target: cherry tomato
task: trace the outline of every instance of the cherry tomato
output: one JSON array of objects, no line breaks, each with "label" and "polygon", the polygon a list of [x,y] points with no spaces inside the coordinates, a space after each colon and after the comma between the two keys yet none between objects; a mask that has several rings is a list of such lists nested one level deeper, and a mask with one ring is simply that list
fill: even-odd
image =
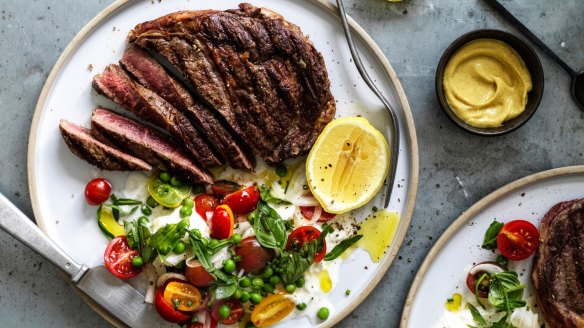
[{"label": "cherry tomato", "polygon": [[[470,271],[467,276],[466,281],[467,286],[474,295],[475,291],[475,287],[478,281],[483,274],[488,274],[481,281],[478,287],[478,293],[481,298],[487,298],[491,281],[490,282],[489,274],[501,272],[506,270],[497,263],[498,262],[487,261],[475,265]],[[475,274],[471,274],[472,271]]]},{"label": "cherry tomato", "polygon": [[536,227],[530,222],[523,220],[515,220],[505,224],[500,231],[497,238],[497,242],[498,248],[501,254],[508,259],[516,261],[523,260],[527,258],[533,254],[539,245],[539,233]]},{"label": "cherry tomato", "polygon": [[111,191],[111,184],[106,180],[102,178],[97,178],[88,182],[85,188],[85,197],[88,204],[95,206],[102,204],[110,197]]},{"label": "cherry tomato", "polygon": [[221,180],[217,181],[211,186],[213,194],[216,198],[221,199],[227,195],[235,192],[242,188],[241,187],[240,185],[234,182],[226,180]]},{"label": "cherry tomato", "polygon": [[132,265],[132,260],[135,256],[139,256],[140,254],[138,250],[134,250],[130,248],[127,242],[126,236],[118,236],[110,241],[104,253],[104,262],[106,267],[112,274],[121,279],[129,279],[141,273],[142,268],[137,268]]},{"label": "cherry tomato", "polygon": [[219,202],[216,198],[209,194],[200,194],[194,198],[195,207],[195,211],[203,218],[203,220],[207,221],[207,217],[206,213],[210,211],[214,211],[217,206]]},{"label": "cherry tomato", "polygon": [[242,269],[249,273],[256,273],[264,269],[267,265],[274,257],[274,251],[265,247],[261,246],[253,235],[242,240],[240,245],[235,247],[235,252],[237,256],[241,257],[241,260],[237,264],[237,270]]},{"label": "cherry tomato", "polygon": [[185,276],[189,282],[198,287],[206,287],[212,282],[214,278],[204,268],[197,259],[190,259],[186,264]]},{"label": "cherry tomato", "polygon": [[215,210],[211,219],[209,223],[210,229],[210,237],[220,240],[229,238],[233,233],[234,217],[232,212],[229,206],[225,205],[219,205]]},{"label": "cherry tomato", "polygon": [[196,310],[201,304],[201,294],[199,290],[195,287],[185,282],[173,281],[166,285],[163,294],[164,299],[167,303],[172,304],[175,309],[182,311],[191,312]]},{"label": "cherry tomato", "polygon": [[[299,250],[305,242],[309,242],[315,240],[319,237],[321,232],[317,229],[311,226],[303,226],[295,229],[289,236],[287,241],[286,250]],[[314,263],[318,263],[325,257],[326,251],[326,241],[323,240],[323,248],[315,254]]]},{"label": "cherry tomato", "polygon": [[154,300],[154,304],[157,311],[162,318],[169,322],[174,323],[181,323],[185,322],[191,318],[191,315],[174,309],[173,305],[168,303],[164,298],[164,287],[159,287],[156,292]]},{"label": "cherry tomato", "polygon": [[[219,300],[214,303],[211,308],[211,318],[225,325],[231,325],[236,323],[240,321],[243,315],[243,308],[241,302],[237,300],[230,299],[228,300]],[[228,317],[224,318],[220,316],[219,311],[220,306],[226,304],[230,309],[230,313]]]},{"label": "cherry tomato", "polygon": [[[310,206],[308,207],[300,207],[300,210],[303,217],[308,220],[311,220],[314,214],[315,208],[315,206]],[[321,215],[321,216],[318,221],[319,222],[326,222],[334,218],[337,215],[324,211],[324,209],[323,208]]]},{"label": "cherry tomato", "polygon": [[253,185],[233,193],[229,194],[223,199],[221,203],[229,206],[235,214],[244,215],[254,211],[260,198],[260,194],[258,186]]},{"label": "cherry tomato", "polygon": [[251,320],[255,326],[259,328],[271,326],[281,320],[294,310],[296,305],[293,301],[281,294],[271,294],[262,300],[259,304],[255,306],[251,314]]}]

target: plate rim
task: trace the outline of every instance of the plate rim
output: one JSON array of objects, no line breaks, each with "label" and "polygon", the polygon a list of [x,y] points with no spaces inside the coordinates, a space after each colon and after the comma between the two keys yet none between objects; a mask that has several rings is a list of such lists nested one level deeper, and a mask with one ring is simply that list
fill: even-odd
[{"label": "plate rim", "polygon": [[456,219],[442,234],[433,246],[425,258],[417,272],[410,288],[406,299],[404,305],[400,322],[400,328],[408,328],[410,315],[413,307],[414,300],[418,294],[420,287],[430,267],[441,250],[448,241],[473,218],[477,215],[487,206],[505,197],[516,190],[526,187],[530,185],[555,178],[566,177],[575,175],[584,174],[584,165],[577,165],[551,169],[535,173],[511,182],[495,190],[475,203]]},{"label": "plate rim", "polygon": [[[392,250],[384,258],[380,264],[380,268],[355,299],[348,304],[343,310],[338,312],[330,319],[317,326],[332,327],[357,308],[376,286],[386,273],[393,262],[402,244],[414,211],[419,177],[419,158],[417,136],[412,112],[400,81],[384,53],[366,31],[350,17],[348,17],[349,24],[352,30],[366,45],[384,69],[395,89],[399,101],[403,108],[405,130],[411,149],[408,155],[411,170],[407,196],[407,202],[404,213],[400,213],[400,226],[394,237]],[[85,25],[72,39],[57,60],[44,84],[35,107],[28,140],[27,161],[28,184],[32,208],[36,223],[42,231],[50,237],[47,233],[48,228],[41,212],[37,192],[35,164],[36,160],[35,152],[37,140],[37,133],[42,111],[56,78],[61,72],[64,65],[71,57],[80,44],[106,19],[111,15],[115,14],[125,6],[138,0],[116,0],[100,12]],[[77,288],[73,288],[91,308],[112,325],[116,327],[125,327],[125,325]],[[326,0],[305,0],[321,7],[340,20],[336,6]]]}]

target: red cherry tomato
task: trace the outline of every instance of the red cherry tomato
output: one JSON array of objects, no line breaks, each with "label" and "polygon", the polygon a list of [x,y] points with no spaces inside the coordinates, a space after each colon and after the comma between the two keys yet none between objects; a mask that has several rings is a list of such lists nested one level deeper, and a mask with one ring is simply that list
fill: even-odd
[{"label": "red cherry tomato", "polygon": [[533,254],[539,245],[539,233],[536,227],[530,222],[523,220],[515,220],[505,224],[500,231],[497,238],[497,242],[498,248],[501,254],[508,259],[516,261],[523,260],[527,258]]},{"label": "red cherry tomato", "polygon": [[241,244],[235,247],[235,252],[237,256],[241,257],[241,260],[237,264],[238,271],[240,268],[249,273],[256,273],[264,269],[267,265],[274,257],[274,251],[265,247],[261,246],[253,235],[242,240]]},{"label": "red cherry tomato", "polygon": [[[303,226],[294,230],[289,236],[287,241],[286,250],[299,250],[305,242],[309,242],[315,240],[319,237],[321,232],[317,229],[311,226]],[[323,241],[323,248],[315,254],[314,263],[318,263],[325,257],[326,251],[326,241]]]},{"label": "red cherry tomato", "polygon": [[206,287],[214,280],[213,276],[206,271],[199,261],[195,259],[192,259],[187,262],[186,266],[185,275],[188,281],[195,286],[200,287]]},{"label": "red cherry tomato", "polygon": [[[231,325],[236,323],[240,321],[243,315],[243,308],[241,302],[237,300],[229,299],[231,300],[221,300],[217,301],[212,305],[211,310],[211,318],[225,325]],[[222,318],[219,314],[219,307],[224,304],[230,307],[230,315],[226,318]]]},{"label": "red cherry tomato", "polygon": [[139,251],[130,248],[127,242],[126,236],[118,236],[110,241],[104,253],[104,262],[106,267],[112,274],[121,279],[129,279],[141,273],[142,268],[135,268],[132,264],[133,257],[140,255]]},{"label": "red cherry tomato", "polygon": [[233,193],[241,189],[240,185],[234,182],[226,180],[219,180],[214,183],[211,187],[213,194],[216,198],[221,199],[229,194]]},{"label": "red cherry tomato", "polygon": [[218,206],[219,202],[216,198],[209,194],[200,194],[194,198],[195,207],[195,211],[203,218],[203,220],[207,221],[206,213],[210,211],[214,211],[217,206]]},{"label": "red cherry tomato", "polygon": [[[310,206],[308,207],[300,207],[300,210],[303,217],[308,220],[311,220],[314,214],[315,208],[315,206]],[[323,208],[321,215],[321,216],[318,221],[319,222],[326,222],[334,218],[337,215],[324,211],[324,209]]]},{"label": "red cherry tomato", "polygon": [[191,318],[191,315],[174,309],[173,305],[166,302],[164,298],[164,287],[159,287],[156,292],[154,300],[154,304],[157,311],[162,318],[169,322],[174,323],[181,323],[185,322]]},{"label": "red cherry tomato", "polygon": [[111,191],[111,184],[106,180],[102,178],[97,178],[88,182],[85,188],[85,197],[88,204],[95,206],[102,204],[110,197]]},{"label": "red cherry tomato", "polygon": [[225,205],[219,205],[215,210],[211,219],[209,223],[210,229],[210,237],[220,240],[229,238],[233,233],[234,217],[232,212],[229,206]]},{"label": "red cherry tomato", "polygon": [[260,198],[260,194],[258,186],[253,185],[233,193],[229,194],[223,199],[221,203],[229,206],[235,214],[244,215],[254,211]]}]

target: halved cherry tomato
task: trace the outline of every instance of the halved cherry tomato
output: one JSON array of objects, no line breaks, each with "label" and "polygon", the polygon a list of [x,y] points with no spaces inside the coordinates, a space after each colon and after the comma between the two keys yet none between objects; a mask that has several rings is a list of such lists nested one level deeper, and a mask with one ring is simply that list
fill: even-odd
[{"label": "halved cherry tomato", "polygon": [[164,287],[159,287],[156,292],[154,300],[154,304],[157,311],[162,318],[169,322],[174,323],[181,323],[185,322],[191,318],[191,315],[174,309],[173,305],[166,302],[163,295],[164,293]]},{"label": "halved cherry tomato", "polygon": [[475,265],[469,272],[466,279],[466,284],[470,291],[474,294],[475,292],[475,287],[479,279],[485,274],[488,274],[481,281],[478,288],[479,297],[483,298],[487,298],[488,296],[491,281],[490,280],[490,274],[506,271],[501,265],[496,262],[486,261]]},{"label": "halved cherry tomato", "polygon": [[195,211],[200,215],[203,220],[207,221],[207,212],[211,211],[211,212],[215,210],[219,202],[216,198],[209,194],[200,194],[194,198],[195,207]]},{"label": "halved cherry tomato", "polygon": [[[229,300],[219,300],[214,303],[211,308],[211,318],[225,325],[231,325],[236,323],[240,321],[243,315],[243,307],[240,301],[231,299]],[[226,318],[222,318],[219,313],[219,307],[224,304],[230,307],[230,315]]]},{"label": "halved cherry tomato", "polygon": [[211,187],[213,194],[216,198],[221,199],[227,195],[235,192],[242,188],[241,187],[238,183],[226,180],[219,180],[214,183]]},{"label": "halved cherry tomato", "polygon": [[163,293],[164,299],[167,303],[172,304],[175,309],[181,311],[191,312],[197,309],[201,304],[201,293],[197,288],[190,284],[184,282],[172,281],[166,285]]},{"label": "halved cherry tomato", "polygon": [[110,197],[111,191],[111,184],[106,180],[102,178],[97,178],[88,182],[85,188],[85,197],[88,204],[95,206],[102,204]]},{"label": "halved cherry tomato", "polygon": [[234,217],[232,212],[229,206],[225,205],[219,205],[215,210],[211,219],[209,223],[210,229],[210,237],[220,240],[229,238],[233,233]]},{"label": "halved cherry tomato", "polygon": [[497,245],[500,252],[506,259],[517,261],[526,259],[534,253],[539,244],[539,233],[536,227],[530,222],[523,220],[515,220],[505,224],[500,231],[497,238]]},{"label": "halved cherry tomato", "polygon": [[[303,227],[296,228],[289,236],[287,241],[286,250],[299,250],[305,242],[310,242],[310,241],[318,239],[321,233],[319,230],[311,226],[301,226]],[[314,263],[318,263],[325,257],[326,251],[326,241],[323,240],[323,248],[315,254]]]},{"label": "halved cherry tomato", "polygon": [[242,259],[237,264],[237,270],[242,269],[249,273],[256,273],[264,269],[267,265],[275,256],[273,250],[261,246],[253,235],[242,240],[241,244],[235,247],[235,254]]},{"label": "halved cherry tomato", "polygon": [[106,267],[112,274],[121,279],[129,279],[141,273],[142,268],[137,268],[132,265],[132,260],[135,256],[139,256],[140,254],[138,250],[134,250],[129,247],[126,236],[118,236],[110,241],[104,253],[104,262]]},{"label": "halved cherry tomato", "polygon": [[198,287],[207,287],[210,283],[210,282],[214,280],[213,276],[206,271],[199,261],[195,259],[190,259],[192,260],[187,261],[186,266],[185,275],[188,281],[194,285]]},{"label": "halved cherry tomato", "polygon": [[[311,220],[314,214],[315,210],[315,206],[309,206],[307,207],[300,207],[300,210],[303,217],[308,220]],[[319,222],[326,222],[334,218],[337,215],[324,211],[324,209],[323,208],[321,215],[321,216],[318,221]]]},{"label": "halved cherry tomato", "polygon": [[227,195],[221,202],[223,204],[229,205],[234,213],[240,215],[244,215],[254,211],[259,201],[260,197],[260,193],[258,187],[254,185],[248,187]]},{"label": "halved cherry tomato", "polygon": [[271,294],[263,299],[258,305],[256,305],[251,314],[251,320],[255,326],[259,328],[271,326],[281,320],[294,310],[295,306],[294,302],[281,294]]}]

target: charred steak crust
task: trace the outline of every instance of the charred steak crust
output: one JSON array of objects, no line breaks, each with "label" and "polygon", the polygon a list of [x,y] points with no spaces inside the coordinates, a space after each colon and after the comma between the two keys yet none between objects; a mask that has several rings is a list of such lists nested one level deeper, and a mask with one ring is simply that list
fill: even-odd
[{"label": "charred steak crust", "polygon": [[191,95],[178,81],[171,77],[157,61],[144,51],[135,46],[130,44],[127,48],[120,62],[121,66],[127,71],[142,85],[155,92],[184,114],[188,116],[205,135],[232,167],[245,170],[254,170],[254,158],[240,141],[233,137],[212,112],[199,103],[195,102]]},{"label": "charred steak crust", "polygon": [[114,171],[134,171],[141,170],[148,171],[152,169],[150,165],[138,158],[134,157],[104,143],[98,140],[92,136],[91,131],[87,129],[63,119],[60,122],[59,127],[61,134],[70,151],[78,157],[103,170]]},{"label": "charred steak crust", "polygon": [[584,327],[584,198],[556,204],[543,218],[540,229],[540,243],[534,258],[533,270],[531,277],[542,315],[552,328],[569,328]]},{"label": "charred steak crust", "polygon": [[236,10],[220,11],[210,10],[177,12],[138,25],[129,33],[129,41],[143,48],[156,52],[173,64],[193,88],[198,100],[220,114],[240,137],[252,150],[270,165],[307,153],[326,124],[333,119],[335,112],[335,103],[332,95],[323,57],[298,27],[286,21],[280,15],[243,3]]},{"label": "charred steak crust", "polygon": [[179,174],[186,180],[192,183],[204,183],[209,184],[213,183],[213,178],[206,170],[200,167],[191,159],[186,150],[172,142],[169,137],[155,129],[142,124],[136,121],[114,112],[103,108],[98,108],[93,111],[91,123],[92,127],[92,133],[99,139],[105,142],[110,142],[117,145],[121,148],[151,164],[163,170],[170,170]]},{"label": "charred steak crust", "polygon": [[107,66],[103,73],[95,76],[93,80],[93,86],[96,90],[122,107],[132,112],[138,116],[162,128],[181,141],[193,156],[197,160],[205,167],[212,167],[221,165],[222,161],[214,154],[210,147],[186,116],[175,108],[165,100],[152,91],[132,81],[122,68],[114,64]]}]

